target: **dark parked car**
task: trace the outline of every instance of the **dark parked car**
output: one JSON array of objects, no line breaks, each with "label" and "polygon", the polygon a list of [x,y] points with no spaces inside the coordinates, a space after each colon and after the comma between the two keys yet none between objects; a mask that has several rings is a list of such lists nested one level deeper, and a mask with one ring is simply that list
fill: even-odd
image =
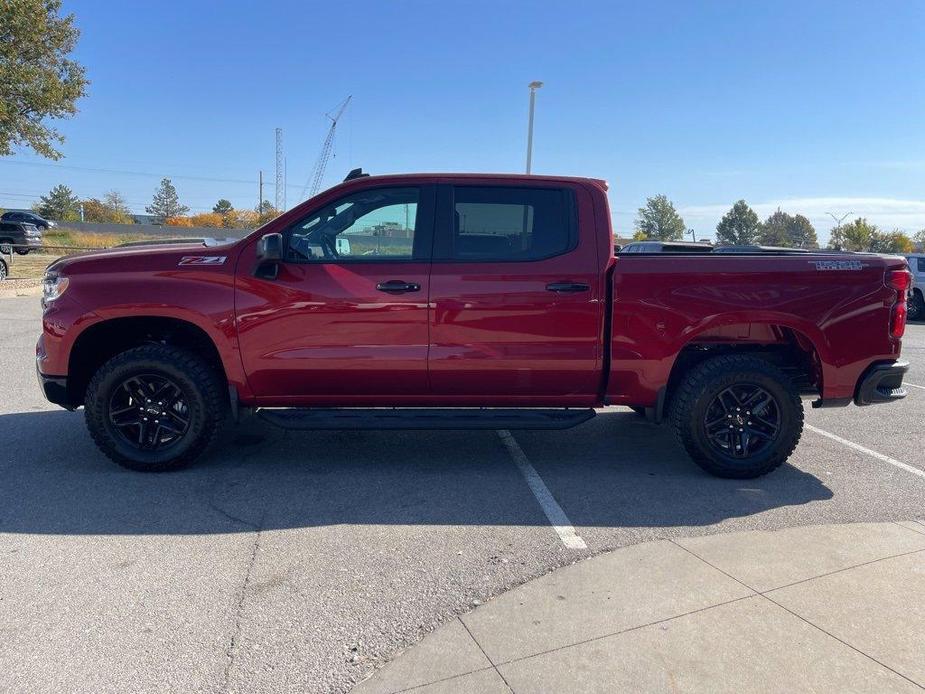
[{"label": "dark parked car", "polygon": [[6,211],[0,218],[0,222],[17,222],[31,224],[42,230],[46,230],[57,226],[56,222],[46,219],[35,213],[22,211]]},{"label": "dark parked car", "polygon": [[0,221],[0,253],[9,254],[12,247],[17,254],[24,255],[41,247],[43,239],[41,230],[31,223]]}]

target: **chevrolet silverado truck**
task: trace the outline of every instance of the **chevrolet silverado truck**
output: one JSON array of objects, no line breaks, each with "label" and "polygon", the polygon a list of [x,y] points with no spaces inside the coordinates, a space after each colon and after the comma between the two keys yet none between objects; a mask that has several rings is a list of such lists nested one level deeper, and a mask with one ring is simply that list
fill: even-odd
[{"label": "chevrolet silverado truck", "polygon": [[790,456],[802,434],[805,396],[817,407],[876,404],[901,399],[905,364],[899,360],[910,274],[904,258],[842,253],[615,254],[606,182],[587,178],[511,175],[433,174],[374,176],[354,171],[344,182],[301,204],[239,241],[119,248],[67,257],[51,264],[44,279],[43,332],[37,344],[37,371],[46,399],[71,410],[84,406],[86,425],[99,448],[115,462],[138,471],[178,469],[202,454],[224,424],[248,412],[281,426],[297,429],[565,429],[590,419],[599,408],[627,405],[656,423],[667,422],[695,463],[716,476],[750,479],[773,470]]}]

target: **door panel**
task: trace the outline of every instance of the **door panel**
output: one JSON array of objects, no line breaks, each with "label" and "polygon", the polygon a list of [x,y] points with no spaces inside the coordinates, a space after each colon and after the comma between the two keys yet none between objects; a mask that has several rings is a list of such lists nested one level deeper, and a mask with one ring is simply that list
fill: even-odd
[{"label": "door panel", "polygon": [[244,251],[239,262],[236,289],[236,313],[241,357],[251,389],[257,397],[276,404],[363,404],[384,396],[423,396],[428,392],[427,379],[429,271],[434,209],[434,187],[383,187],[369,187],[323,204],[288,228],[284,234],[285,260],[277,265],[278,273],[273,280],[253,276],[256,259],[253,246]]},{"label": "door panel", "polygon": [[[459,189],[440,195],[444,213],[438,216],[430,292],[432,312],[429,369],[433,393],[484,397],[484,404],[584,404],[592,402],[600,386],[603,309],[603,289],[594,240],[591,200],[581,188],[568,192],[569,212],[575,242],[557,249],[554,238],[539,238],[543,225],[559,224],[546,218],[553,210],[542,201],[529,205],[530,197],[513,193],[505,203],[505,193],[469,191],[460,196]],[[501,209],[495,219],[492,212],[478,204],[516,204],[531,208],[511,215],[509,209]],[[519,230],[532,229],[537,235],[525,241]],[[554,256],[530,260],[531,253]],[[492,259],[506,254],[518,260]],[[462,238],[471,230],[471,239]]]},{"label": "door panel", "polygon": [[[251,388],[258,397],[281,397],[317,396],[335,405],[342,396],[426,393],[428,263],[363,264],[300,264],[282,263],[278,278],[272,281],[243,277],[237,288],[238,329],[242,358]],[[397,280],[420,285],[420,290],[401,294],[377,290],[377,285]]]}]

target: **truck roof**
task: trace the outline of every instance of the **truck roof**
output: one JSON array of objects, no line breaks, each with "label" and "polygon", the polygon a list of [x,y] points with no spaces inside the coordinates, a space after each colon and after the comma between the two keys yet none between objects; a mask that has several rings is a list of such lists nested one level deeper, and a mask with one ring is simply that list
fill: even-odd
[{"label": "truck roof", "polygon": [[347,183],[361,177],[368,181],[390,181],[394,180],[409,181],[427,181],[431,182],[450,179],[495,180],[528,184],[532,182],[568,182],[586,184],[590,183],[604,190],[608,190],[607,180],[587,177],[546,175],[515,173],[455,173],[449,172],[381,174],[376,175],[352,172],[342,183]]}]

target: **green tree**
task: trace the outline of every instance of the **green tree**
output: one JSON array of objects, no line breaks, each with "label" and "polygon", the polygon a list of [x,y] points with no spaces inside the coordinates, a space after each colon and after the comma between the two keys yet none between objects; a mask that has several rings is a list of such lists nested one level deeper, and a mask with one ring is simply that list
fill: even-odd
[{"label": "green tree", "polygon": [[792,225],[788,228],[788,233],[792,247],[799,248],[814,249],[818,248],[818,241],[815,229],[809,219],[802,215],[798,214],[793,217]]},{"label": "green tree", "polygon": [[913,241],[920,246],[923,251],[925,251],[925,228],[913,234]]},{"label": "green tree", "polygon": [[114,212],[130,217],[132,213],[123,195],[115,190],[111,190],[103,195],[103,203]]},{"label": "green tree", "polygon": [[51,189],[47,195],[43,195],[33,208],[38,214],[47,219],[62,221],[78,221],[80,217],[80,201],[67,186],[60,184]]},{"label": "green tree", "polygon": [[858,251],[870,251],[875,236],[878,232],[877,226],[871,224],[864,218],[859,217],[849,224],[842,225],[833,229],[829,247],[837,250]]},{"label": "green tree", "polygon": [[914,248],[913,240],[901,230],[897,229],[891,232],[875,232],[872,238],[869,250],[878,253],[893,253],[900,254],[913,252]]},{"label": "green tree", "polygon": [[281,212],[275,208],[273,204],[266,200],[264,200],[254,209],[258,216],[258,225],[261,225],[275,218],[281,214]]},{"label": "green tree", "polygon": [[757,241],[763,245],[803,248],[819,248],[815,230],[810,221],[803,215],[792,216],[778,209],[761,224]]},{"label": "green tree", "polygon": [[645,234],[645,238],[667,241],[676,240],[682,240],[686,229],[685,223],[676,210],[673,204],[665,195],[661,194],[647,199],[645,206],[638,209],[638,215],[636,221],[636,231]]},{"label": "green tree", "polygon": [[733,206],[723,217],[717,226],[717,243],[721,244],[742,245],[748,245],[753,244],[757,241],[759,232],[759,220],[757,215],[747,204],[744,200],[739,200]]},{"label": "green tree", "polygon": [[74,15],[59,16],[62,0],[5,0],[0,7],[0,156],[11,155],[15,146],[28,146],[41,156],[57,159],[63,155],[53,146],[64,141],[63,135],[46,123],[48,119],[72,117],[77,111],[76,102],[85,94],[88,83],[83,67],[68,57],[75,47],[79,32],[74,23]]},{"label": "green tree", "polygon": [[213,207],[213,212],[222,215],[223,217],[231,213],[234,209],[230,201],[226,199],[219,199],[217,203]]},{"label": "green tree", "polygon": [[134,223],[130,211],[121,194],[115,191],[109,191],[104,195],[102,200],[94,198],[83,200],[84,220],[88,222],[130,224]]},{"label": "green tree", "polygon": [[188,207],[180,203],[178,193],[169,178],[164,178],[156,190],[151,205],[145,208],[147,213],[157,216],[163,221],[169,218],[183,216],[189,211]]}]

